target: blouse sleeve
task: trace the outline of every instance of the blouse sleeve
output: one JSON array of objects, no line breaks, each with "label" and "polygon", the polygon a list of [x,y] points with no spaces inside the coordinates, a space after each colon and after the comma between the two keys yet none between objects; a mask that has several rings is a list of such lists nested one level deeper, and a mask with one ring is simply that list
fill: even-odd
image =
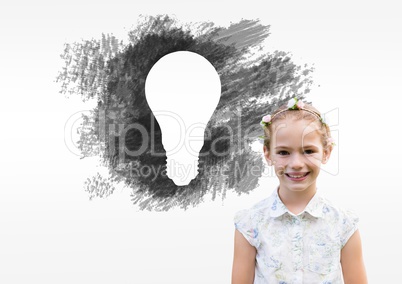
[{"label": "blouse sleeve", "polygon": [[253,214],[249,210],[245,209],[237,212],[234,217],[234,221],[235,227],[238,231],[242,233],[242,234],[251,245],[257,248],[258,248],[260,244],[259,235],[259,229],[255,218],[253,218]]},{"label": "blouse sleeve", "polygon": [[346,244],[349,239],[354,233],[358,228],[358,225],[359,219],[355,213],[351,211],[344,210],[341,222],[342,222],[341,239],[341,247],[343,248]]}]

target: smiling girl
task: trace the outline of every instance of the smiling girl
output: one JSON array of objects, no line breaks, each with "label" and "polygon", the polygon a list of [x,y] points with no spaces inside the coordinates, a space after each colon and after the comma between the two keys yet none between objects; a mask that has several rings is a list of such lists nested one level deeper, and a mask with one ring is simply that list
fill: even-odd
[{"label": "smiling girl", "polygon": [[367,280],[363,261],[361,241],[357,226],[358,218],[352,213],[335,206],[317,193],[316,181],[320,171],[321,164],[327,163],[333,146],[330,130],[318,110],[294,97],[287,105],[278,109],[271,115],[264,116],[262,122],[264,129],[264,155],[269,165],[274,166],[275,172],[279,180],[279,185],[270,197],[259,202],[249,209],[242,210],[236,213],[234,220],[236,229],[232,278],[232,284],[258,284],[267,283],[294,284],[298,283],[319,284],[334,284],[338,283],[355,284],[366,284]]}]

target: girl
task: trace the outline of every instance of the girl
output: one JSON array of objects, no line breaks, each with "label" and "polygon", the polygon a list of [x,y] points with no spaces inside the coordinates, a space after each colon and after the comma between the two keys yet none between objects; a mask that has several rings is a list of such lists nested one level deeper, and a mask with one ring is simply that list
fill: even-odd
[{"label": "girl", "polygon": [[263,151],[267,163],[274,166],[275,172],[279,180],[279,186],[270,197],[259,202],[249,209],[237,212],[234,219],[235,225],[234,258],[232,276],[232,284],[258,284],[267,283],[294,284],[298,283],[317,284],[330,284],[343,283],[342,278],[346,284],[363,284],[367,282],[362,253],[361,242],[357,226],[358,218],[351,213],[333,205],[317,193],[316,180],[320,171],[320,165],[327,163],[332,150],[333,144],[329,128],[320,113],[310,105],[293,98],[287,105],[280,108],[271,115],[264,116],[262,123],[265,135]]}]

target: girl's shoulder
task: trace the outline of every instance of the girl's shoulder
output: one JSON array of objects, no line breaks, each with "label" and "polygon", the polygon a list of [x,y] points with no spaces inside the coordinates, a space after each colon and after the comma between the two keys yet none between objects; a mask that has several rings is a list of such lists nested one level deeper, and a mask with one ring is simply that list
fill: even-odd
[{"label": "girl's shoulder", "polygon": [[248,208],[240,210],[235,213],[234,220],[235,228],[240,232],[241,232],[251,245],[257,248],[260,246],[260,231],[261,225],[265,223],[267,219],[267,215],[269,203],[269,197],[260,201]]},{"label": "girl's shoulder", "polygon": [[321,197],[323,202],[322,211],[322,217],[324,218],[325,222],[328,226],[338,228],[340,238],[342,247],[346,244],[347,241],[350,237],[358,228],[359,218],[355,212],[349,209],[342,207],[336,205],[327,199]]},{"label": "girl's shoulder", "polygon": [[269,209],[271,205],[272,201],[272,196],[269,197],[264,199],[254,204],[250,207],[239,210],[235,213],[234,219],[235,223],[247,223],[247,224],[256,226],[261,222],[269,217],[270,211]]},{"label": "girl's shoulder", "polygon": [[322,196],[319,196],[320,200],[320,203],[322,203],[322,211],[324,216],[340,219],[350,218],[353,219],[359,219],[354,211],[338,205],[333,203],[333,202]]}]

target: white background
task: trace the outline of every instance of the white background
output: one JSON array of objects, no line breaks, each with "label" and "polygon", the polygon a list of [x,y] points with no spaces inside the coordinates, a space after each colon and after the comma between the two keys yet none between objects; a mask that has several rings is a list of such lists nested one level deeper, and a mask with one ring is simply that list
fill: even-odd
[{"label": "white background", "polygon": [[64,43],[100,37],[102,33],[112,33],[123,39],[140,14],[173,13],[183,22],[208,20],[224,25],[244,19],[260,19],[262,24],[272,24],[267,49],[291,51],[297,63],[315,63],[314,80],[316,84],[308,98],[323,112],[339,107],[339,139],[337,149],[339,156],[339,171],[337,175],[322,173],[319,179],[319,189],[334,203],[354,210],[359,216],[366,266],[370,283],[395,283],[399,277],[401,223],[399,215],[401,193],[400,176],[401,152],[400,148],[401,96],[401,27],[400,12],[395,1],[249,1],[196,1],[125,2],[121,1],[27,1],[0,5],[1,48],[0,57],[1,130],[0,215],[0,283],[230,283],[233,248],[233,215],[235,211],[249,206],[270,194],[277,184],[276,178],[265,177],[253,194],[238,197],[231,194],[223,201],[208,202],[187,211],[176,210],[166,213],[140,212],[131,204],[128,190],[116,191],[109,199],[90,201],[82,186],[85,179],[97,171],[91,160],[81,160],[70,152],[64,144],[64,126],[70,115],[89,108],[77,98],[66,99],[58,93],[59,86],[53,82],[62,62],[58,59]]}]

